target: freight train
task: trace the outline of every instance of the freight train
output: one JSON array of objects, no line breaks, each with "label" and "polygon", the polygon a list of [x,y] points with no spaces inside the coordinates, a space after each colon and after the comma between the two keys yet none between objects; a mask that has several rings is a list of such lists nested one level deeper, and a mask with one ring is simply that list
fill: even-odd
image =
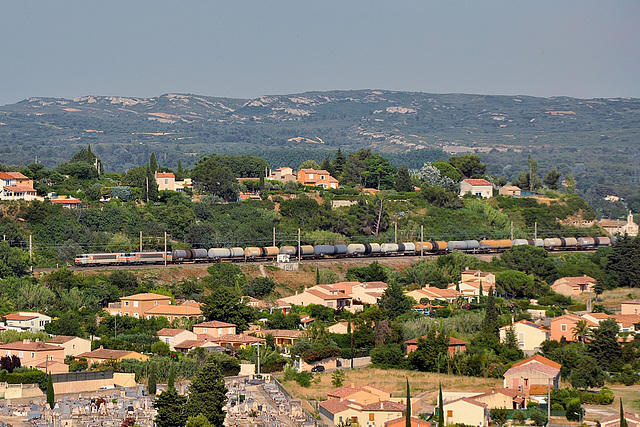
[{"label": "freight train", "polygon": [[287,255],[294,258],[307,259],[324,258],[361,257],[444,254],[456,251],[471,253],[499,253],[516,246],[527,245],[544,248],[550,251],[590,250],[612,245],[615,241],[615,237],[569,237],[565,238],[530,239],[466,240],[391,243],[337,244],[283,246],[214,248],[206,249],[177,249],[165,252],[92,253],[78,255],[75,261],[75,266],[130,265],[177,263],[188,263],[230,261],[255,261],[274,260],[280,255]]}]

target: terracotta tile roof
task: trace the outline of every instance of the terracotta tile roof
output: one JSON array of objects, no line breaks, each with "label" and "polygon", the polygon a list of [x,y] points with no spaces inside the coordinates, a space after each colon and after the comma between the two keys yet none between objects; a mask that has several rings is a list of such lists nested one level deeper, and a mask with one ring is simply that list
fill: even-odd
[{"label": "terracotta tile roof", "polygon": [[264,337],[269,334],[273,335],[276,338],[280,337],[293,338],[299,338],[304,332],[300,330],[290,330],[274,329],[269,330],[262,330],[250,332]]},{"label": "terracotta tile roof", "polygon": [[18,192],[35,193],[36,191],[33,187],[26,185],[12,185],[10,186],[4,186],[5,189],[14,192]]},{"label": "terracotta tile roof", "polygon": [[30,320],[40,317],[36,315],[22,315],[18,313],[11,313],[13,314],[8,314],[4,316],[3,316],[6,320],[17,321],[23,321]]},{"label": "terracotta tile roof", "polygon": [[26,342],[18,341],[14,342],[0,345],[0,349],[12,350],[33,351],[55,351],[59,350],[63,351],[65,350],[61,347],[49,344],[41,341]]},{"label": "terracotta tile roof", "polygon": [[640,323],[640,314],[628,314],[626,315],[619,314],[611,316],[611,318],[615,319],[617,323],[620,323],[624,328],[628,328],[639,323]]},{"label": "terracotta tile roof", "polygon": [[156,174],[156,178],[175,178],[175,176],[173,173],[161,172],[157,172]]},{"label": "terracotta tile roof", "polygon": [[174,346],[177,349],[185,349],[190,350],[190,349],[202,346],[207,341],[198,339],[196,340],[186,340]]},{"label": "terracotta tile roof", "polygon": [[237,325],[233,324],[214,320],[213,321],[209,321],[201,323],[194,325],[194,327],[216,328],[229,327],[234,327]]},{"label": "terracotta tile roof", "polygon": [[[611,415],[604,417],[601,421],[601,425],[605,427],[620,427],[620,414],[615,415]],[[640,426],[640,415],[633,413],[625,411],[624,415],[626,420],[629,427],[636,427]]]},{"label": "terracotta tile roof", "polygon": [[554,283],[554,285],[562,283],[566,283],[578,286],[579,285],[585,285],[596,282],[596,279],[593,278],[585,275],[586,276],[570,277],[565,277],[557,279]]},{"label": "terracotta tile roof", "polygon": [[597,327],[600,325],[599,324],[587,319],[585,319],[579,316],[572,314],[568,313],[570,314],[564,314],[564,315],[553,318],[549,322],[554,323],[561,321],[567,321],[571,322],[586,321],[588,327]]},{"label": "terracotta tile roof", "polygon": [[367,391],[367,390],[361,387],[357,386],[348,385],[333,390],[327,393],[328,396],[332,397],[343,398],[353,394],[354,393],[360,391]]},{"label": "terracotta tile roof", "polygon": [[79,355],[77,357],[98,359],[102,359],[107,360],[125,358],[130,355],[138,354],[137,352],[124,350],[106,349],[96,349],[90,352],[86,352]]},{"label": "terracotta tile roof", "polygon": [[169,300],[172,298],[168,296],[151,293],[141,293],[133,295],[119,298],[122,300],[135,300],[140,301],[161,300]]},{"label": "terracotta tile roof", "polygon": [[391,394],[392,393],[387,390],[371,385],[366,385],[362,387],[366,390],[376,390],[384,393],[389,395],[390,396]]},{"label": "terracotta tile roof", "polygon": [[539,396],[548,395],[549,387],[548,385],[531,385],[529,389],[529,395]]},{"label": "terracotta tile roof", "polygon": [[175,305],[159,305],[149,309],[144,312],[145,314],[154,315],[161,315],[184,316],[198,316],[202,314],[200,309],[198,306],[188,305],[181,305],[179,306]]},{"label": "terracotta tile roof", "polygon": [[484,179],[465,179],[464,181],[468,183],[473,186],[492,186],[492,184],[488,181]]},{"label": "terracotta tile roof", "polygon": [[6,174],[13,178],[21,180],[28,180],[29,178],[21,173],[19,172],[7,172]]},{"label": "terracotta tile roof", "polygon": [[621,302],[621,304],[640,304],[640,299],[631,299],[633,300],[629,300]]},{"label": "terracotta tile roof", "polygon": [[351,408],[345,404],[338,399],[332,398],[321,402],[318,404],[328,412],[334,415],[347,410]]},{"label": "terracotta tile roof", "polygon": [[599,221],[601,226],[604,227],[608,227],[612,228],[623,227],[629,223],[626,219],[621,220],[603,219]]},{"label": "terracotta tile roof", "polygon": [[46,343],[59,344],[63,344],[79,337],[74,336],[69,336],[59,335],[57,336],[45,341]]},{"label": "terracotta tile roof", "polygon": [[188,330],[184,329],[180,329],[164,328],[160,330],[157,333],[158,336],[170,337],[174,337],[178,335],[183,332],[185,332]]},{"label": "terracotta tile roof", "polygon": [[320,174],[329,175],[329,172],[325,170],[306,169],[300,169],[300,171],[302,171],[306,173]]},{"label": "terracotta tile roof", "polygon": [[406,404],[398,403],[390,401],[379,401],[381,402],[376,402],[365,405],[362,408],[363,411],[369,411],[376,412],[374,411],[396,412],[403,412],[406,408]]},{"label": "terracotta tile roof", "polygon": [[455,402],[461,401],[478,406],[483,408],[487,408],[488,405],[484,403],[476,401],[471,398],[464,397],[448,402],[444,403],[445,407]]},{"label": "terracotta tile roof", "polygon": [[253,343],[262,342],[262,343],[266,342],[265,339],[245,335],[231,334],[227,334],[219,337],[213,337],[209,341],[218,342],[244,343],[250,344]]},{"label": "terracotta tile roof", "polygon": [[49,201],[53,204],[81,204],[82,202],[81,200],[77,199],[52,199]]},{"label": "terracotta tile roof", "polygon": [[512,367],[520,366],[534,361],[548,366],[553,368],[560,369],[562,365],[538,354],[530,357],[526,359],[519,362],[513,364]]},{"label": "terracotta tile roof", "polygon": [[45,368],[50,367],[54,365],[65,365],[64,362],[63,362],[52,360],[47,361],[45,360],[46,361],[39,363],[41,364],[36,365],[36,368]]},{"label": "terracotta tile roof", "polygon": [[[519,321],[514,323],[513,325],[514,325],[519,324],[520,324],[542,330],[548,331],[548,328],[544,327],[543,325],[539,325],[529,321],[525,320],[521,320]],[[499,329],[509,329],[512,325],[504,325],[506,326],[504,326]]]}]

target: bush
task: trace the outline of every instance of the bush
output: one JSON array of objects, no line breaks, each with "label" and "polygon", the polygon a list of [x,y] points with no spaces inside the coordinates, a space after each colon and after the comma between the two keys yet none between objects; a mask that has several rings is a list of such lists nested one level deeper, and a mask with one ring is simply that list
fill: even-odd
[{"label": "bush", "polygon": [[313,375],[311,372],[303,371],[304,372],[297,373],[295,377],[295,380],[300,386],[305,387],[309,387],[311,384],[311,380],[313,379]]},{"label": "bush", "polygon": [[582,408],[580,404],[580,400],[574,399],[567,405],[566,414],[566,416],[567,420],[572,421],[576,421],[580,420],[581,415],[582,411]]},{"label": "bush", "polygon": [[373,364],[379,367],[387,369],[390,368],[402,369],[406,364],[405,355],[400,345],[394,344],[386,344],[381,346],[376,347],[370,351],[371,360]]},{"label": "bush", "polygon": [[539,404],[537,409],[535,408],[531,409],[531,405],[529,405],[529,417],[533,422],[536,426],[542,426],[546,424],[547,422],[547,416],[545,412],[539,409]]},{"label": "bush", "polygon": [[512,414],[514,420],[519,424],[523,424],[527,417],[525,412],[521,410],[515,410]]}]

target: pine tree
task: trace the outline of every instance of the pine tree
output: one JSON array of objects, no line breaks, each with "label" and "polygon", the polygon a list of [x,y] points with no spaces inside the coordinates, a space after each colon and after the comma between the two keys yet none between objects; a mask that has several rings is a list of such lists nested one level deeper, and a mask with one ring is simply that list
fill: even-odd
[{"label": "pine tree", "polygon": [[158,427],[184,427],[187,419],[185,412],[186,397],[178,394],[174,387],[169,387],[168,389],[156,397],[153,404],[157,411],[155,422]]},{"label": "pine tree", "polygon": [[407,384],[406,399],[406,412],[405,417],[406,423],[406,427],[411,427],[411,407],[410,388],[408,378],[406,380]]},{"label": "pine tree", "polygon": [[151,173],[155,175],[155,173],[158,169],[158,164],[156,158],[155,153],[152,153],[150,157],[149,164],[149,168],[151,172]]},{"label": "pine tree", "polygon": [[316,266],[315,284],[318,285],[320,284],[320,273],[318,268]]},{"label": "pine tree", "polygon": [[155,365],[152,364],[150,369],[148,381],[148,393],[151,395],[155,395],[157,387],[156,378]]},{"label": "pine tree", "polygon": [[406,165],[402,165],[398,171],[398,174],[395,183],[395,190],[398,192],[409,192],[413,191],[413,187],[408,169]]},{"label": "pine tree", "polygon": [[189,389],[189,396],[185,408],[186,416],[196,416],[203,413],[209,421],[216,427],[222,426],[225,418],[225,414],[222,409],[226,402],[226,394],[227,388],[225,384],[223,376],[218,365],[213,359],[209,359],[195,377]]},{"label": "pine tree", "polygon": [[336,175],[336,179],[337,178],[343,174],[345,166],[347,162],[346,156],[341,152],[340,148],[339,148],[332,162],[333,164],[333,170]]},{"label": "pine tree", "polygon": [[48,403],[51,409],[53,409],[55,405],[55,396],[53,384],[52,380],[52,376],[50,374],[47,376],[46,397],[47,403]]}]

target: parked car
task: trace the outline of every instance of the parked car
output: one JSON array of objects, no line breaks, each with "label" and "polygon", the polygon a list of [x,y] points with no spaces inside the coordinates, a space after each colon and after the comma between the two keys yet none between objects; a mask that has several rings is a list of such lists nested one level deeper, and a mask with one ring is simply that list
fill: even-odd
[{"label": "parked car", "polygon": [[322,365],[316,365],[318,366],[314,366],[311,370],[311,372],[325,372],[325,367]]}]

